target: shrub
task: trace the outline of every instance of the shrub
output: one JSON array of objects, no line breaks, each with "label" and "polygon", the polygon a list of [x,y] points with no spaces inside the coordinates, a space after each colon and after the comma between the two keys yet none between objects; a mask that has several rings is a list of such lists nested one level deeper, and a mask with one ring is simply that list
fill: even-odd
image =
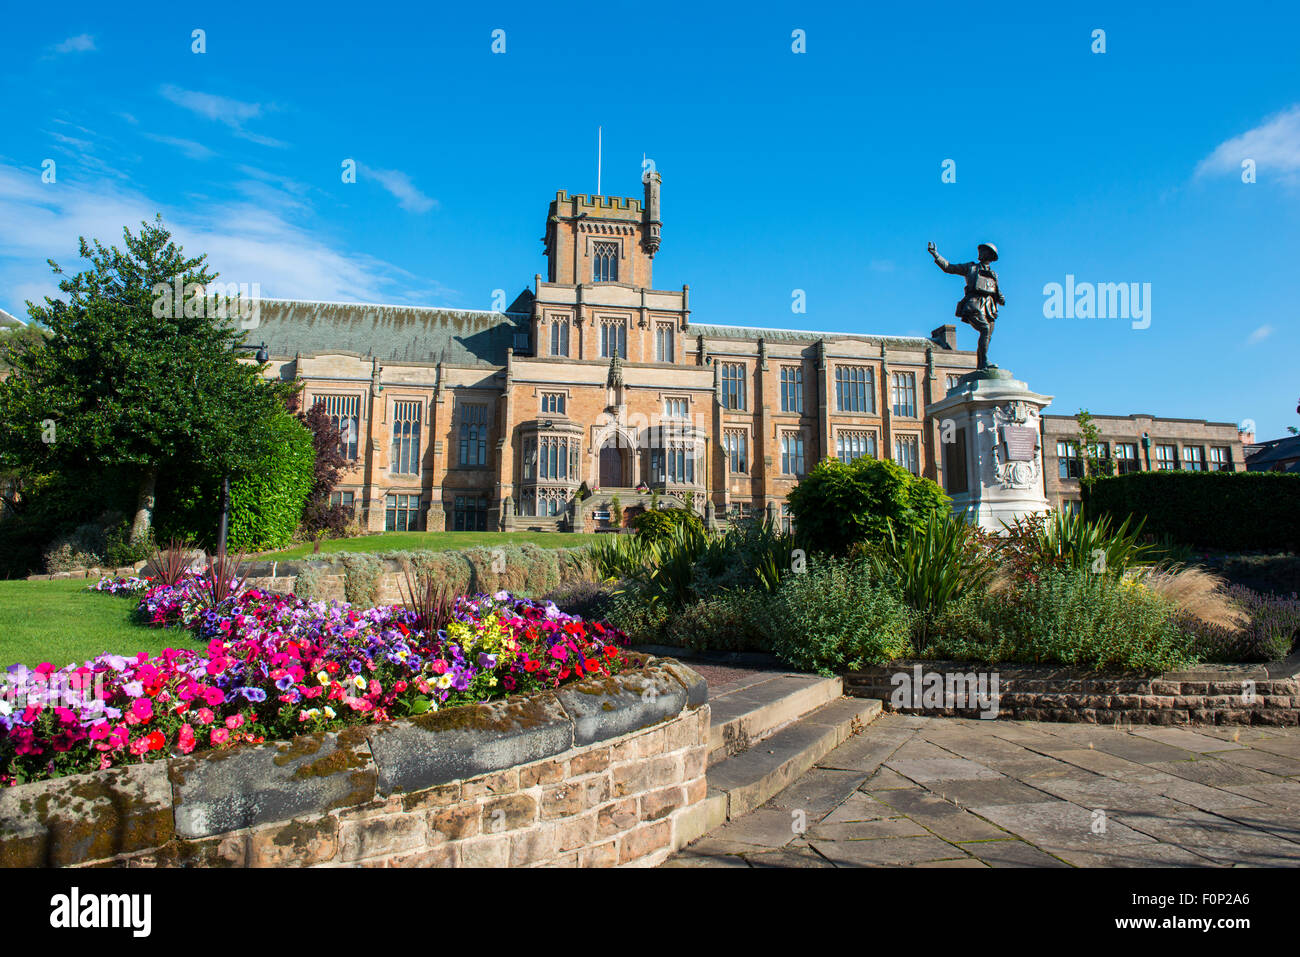
[{"label": "shrub", "polygon": [[541,597],[542,601],[551,601],[563,612],[589,620],[602,620],[608,617],[607,611],[612,604],[614,595],[609,587],[591,581],[569,580]]},{"label": "shrub", "polygon": [[61,536],[51,543],[44,553],[43,558],[46,572],[50,574],[102,566],[103,562],[104,539],[102,529],[95,525],[88,524],[80,526],[69,535]]},{"label": "shrub", "polygon": [[1185,667],[1196,660],[1195,640],[1177,623],[1177,605],[1137,581],[1073,569],[1050,569],[1021,583],[1012,593],[971,595],[937,615],[933,637],[921,650],[924,656],[994,662],[1003,660],[1074,665],[1098,669],[1161,671]]},{"label": "shrub", "polygon": [[992,559],[984,548],[979,530],[960,517],[936,511],[931,512],[922,528],[907,528],[902,536],[895,536],[891,530],[889,538],[869,559],[875,578],[895,582],[905,602],[917,613],[922,637],[928,632],[928,622],[950,602],[983,589],[991,578],[994,566]]},{"label": "shrub", "polygon": [[635,529],[638,537],[657,543],[664,541],[671,537],[673,528],[679,525],[689,525],[702,532],[704,530],[702,520],[695,512],[682,508],[671,508],[667,509],[654,509],[640,513],[628,521],[628,527]]},{"label": "shrub", "polygon": [[314,452],[311,432],[295,417],[281,410],[267,420],[264,428],[271,438],[268,450],[251,472],[232,481],[230,500],[231,514],[227,540],[231,548],[261,550],[284,547],[290,544],[303,514],[303,507],[313,483]]},{"label": "shrub", "polygon": [[665,627],[670,616],[668,608],[662,603],[646,600],[643,587],[632,581],[613,592],[608,607],[607,617],[610,622],[640,643],[659,643],[663,641]]},{"label": "shrub", "polygon": [[1150,547],[1140,544],[1143,523],[1141,519],[1130,529],[1131,517],[1125,517],[1117,528],[1112,528],[1110,519],[1105,515],[1092,520],[1082,512],[1072,513],[1058,510],[1051,513],[1043,522],[1035,524],[1032,540],[1037,546],[1039,565],[1046,567],[1065,567],[1083,571],[1118,575],[1149,560]]},{"label": "shrub", "polygon": [[328,600],[328,590],[325,584],[325,566],[308,564],[301,567],[295,579],[293,594],[300,598],[317,601]]},{"label": "shrub", "polygon": [[1163,472],[1157,471],[1098,478],[1083,489],[1083,508],[1091,514],[1108,515],[1117,521],[1131,515],[1145,519],[1145,531],[1156,536],[1167,536],[1187,544],[1233,551],[1242,550],[1295,549],[1300,543],[1300,475],[1292,473],[1251,472]]},{"label": "shrub", "polygon": [[125,518],[119,518],[106,528],[104,535],[105,541],[104,560],[107,566],[113,568],[132,565],[138,562],[148,560],[153,556],[155,549],[153,529],[149,529],[142,540],[132,543],[130,539],[131,524]]},{"label": "shrub", "polygon": [[1230,586],[1225,592],[1248,619],[1245,625],[1235,629],[1193,618],[1186,619],[1181,623],[1195,639],[1198,656],[1205,660],[1219,662],[1251,662],[1279,660],[1288,656],[1300,640],[1300,601],[1294,593],[1287,598],[1259,592],[1241,586]]},{"label": "shrub", "polygon": [[739,590],[721,593],[687,604],[666,620],[662,635],[663,643],[699,651],[767,651],[770,642],[762,624],[766,614],[767,595],[758,590]]},{"label": "shrub", "polygon": [[364,608],[374,607],[378,602],[378,591],[384,568],[382,562],[376,557],[366,554],[346,554],[342,560],[344,567],[344,599],[352,605]]},{"label": "shrub", "polygon": [[621,501],[618,495],[614,493],[609,502],[609,521],[611,526],[616,528],[621,526],[622,522],[622,510]]},{"label": "shrub", "polygon": [[832,673],[869,665],[884,664],[907,655],[911,651],[910,632],[914,615],[890,585],[872,582],[865,567],[833,560],[811,564],[805,573],[787,575],[770,601],[764,625],[773,652],[794,667],[822,673]]},{"label": "shrub", "polygon": [[847,464],[832,459],[822,460],[787,496],[799,538],[807,549],[843,555],[857,542],[880,543],[887,538],[891,526],[899,530],[921,527],[931,511],[948,509],[950,500],[932,480],[915,476],[893,461],[864,457]]},{"label": "shrub", "polygon": [[599,538],[589,549],[590,559],[598,576],[605,580],[617,580],[627,578],[643,567],[657,562],[659,549],[654,543],[640,536],[606,535]]}]

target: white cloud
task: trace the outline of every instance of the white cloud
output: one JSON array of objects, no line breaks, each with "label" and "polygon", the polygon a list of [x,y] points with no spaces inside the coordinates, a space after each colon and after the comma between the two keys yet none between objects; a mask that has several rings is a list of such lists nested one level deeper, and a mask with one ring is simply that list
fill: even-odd
[{"label": "white cloud", "polygon": [[1213,152],[1198,164],[1196,174],[1200,176],[1222,173],[1240,174],[1244,160],[1254,160],[1259,177],[1275,174],[1288,181],[1294,181],[1300,173],[1300,104],[1296,104],[1269,118],[1260,125],[1219,145]]},{"label": "white cloud", "polygon": [[208,159],[215,155],[213,150],[201,143],[191,140],[157,134],[145,133],[146,138],[176,148],[192,159]]},{"label": "white cloud", "polygon": [[1259,343],[1270,336],[1274,332],[1274,328],[1268,324],[1264,324],[1252,331],[1247,339],[1247,345],[1253,345]]},{"label": "white cloud", "polygon": [[77,255],[78,235],[121,246],[123,227],[137,230],[142,220],[152,220],[157,212],[189,253],[207,252],[210,265],[226,281],[258,283],[262,296],[340,301],[447,303],[455,293],[439,284],[420,280],[395,265],[364,254],[354,254],[333,245],[318,230],[290,217],[298,202],[287,195],[279,208],[266,196],[253,200],[191,202],[182,209],[170,208],[133,189],[105,181],[89,187],[78,184],[41,184],[39,172],[0,164],[0,222],[23,223],[23,230],[0,230],[0,306],[17,315],[26,315],[24,300],[40,301],[46,295],[57,295],[57,282],[44,261],[51,258],[70,273],[85,267]]},{"label": "white cloud", "polygon": [[160,88],[161,95],[169,101],[202,117],[225,125],[240,137],[262,145],[280,148],[288,145],[281,141],[249,131],[243,126],[247,121],[261,117],[270,108],[258,103],[250,103],[214,94],[187,90],[168,84]]},{"label": "white cloud", "polygon": [[362,175],[374,178],[383,188],[397,199],[400,207],[410,212],[423,213],[437,207],[437,201],[420,191],[405,172],[398,170],[387,170],[374,168],[358,164]]},{"label": "white cloud", "polygon": [[80,34],[69,38],[54,46],[55,53],[90,52],[96,49],[94,38],[91,34]]}]

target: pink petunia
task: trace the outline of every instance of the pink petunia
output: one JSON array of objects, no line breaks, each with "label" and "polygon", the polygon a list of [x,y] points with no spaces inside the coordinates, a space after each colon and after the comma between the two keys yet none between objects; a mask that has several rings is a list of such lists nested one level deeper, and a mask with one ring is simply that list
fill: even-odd
[{"label": "pink petunia", "polygon": [[229,731],[223,727],[212,728],[210,739],[213,746],[218,746],[226,743],[229,739]]},{"label": "pink petunia", "polygon": [[236,714],[225,717],[225,726],[230,730],[235,730],[242,726],[244,722],[244,718],[242,714]]},{"label": "pink petunia", "polygon": [[136,698],[131,705],[131,712],[132,716],[142,723],[147,722],[153,718],[153,706],[151,701],[146,698]]}]

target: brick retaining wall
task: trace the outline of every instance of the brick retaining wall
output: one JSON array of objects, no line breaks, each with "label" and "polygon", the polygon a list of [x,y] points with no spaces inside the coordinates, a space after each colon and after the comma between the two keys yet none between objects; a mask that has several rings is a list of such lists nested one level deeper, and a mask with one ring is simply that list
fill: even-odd
[{"label": "brick retaining wall", "polygon": [[641,670],[566,686],[556,691],[436,712],[416,718],[183,757],[0,789],[0,866],[583,866],[653,865],[702,833],[709,726],[706,683],[699,675],[672,659],[652,659]]},{"label": "brick retaining wall", "polygon": [[881,699],[886,710],[925,715],[979,717],[977,707],[898,707],[891,701],[901,684],[894,677],[901,673],[914,674],[914,666],[921,665],[924,674],[937,673],[947,682],[949,675],[998,675],[998,717],[1018,720],[1165,725],[1204,724],[1294,726],[1300,723],[1300,687],[1295,660],[1280,663],[1208,666],[1187,671],[1152,674],[1101,675],[1068,668],[967,662],[903,660],[887,667],[874,667],[847,673],[843,678],[845,694]]}]

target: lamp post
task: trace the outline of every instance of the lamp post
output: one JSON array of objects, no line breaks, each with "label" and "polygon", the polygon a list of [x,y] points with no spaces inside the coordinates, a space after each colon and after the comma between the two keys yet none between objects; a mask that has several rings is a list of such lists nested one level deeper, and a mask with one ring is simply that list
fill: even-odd
[{"label": "lamp post", "polygon": [[[218,544],[218,554],[224,554],[226,550],[230,505],[230,486],[228,472],[223,477],[221,497]],[[265,363],[269,361],[269,355],[265,342],[256,346],[236,344],[231,348],[235,350],[251,350],[256,349],[255,358],[260,363]]]}]

